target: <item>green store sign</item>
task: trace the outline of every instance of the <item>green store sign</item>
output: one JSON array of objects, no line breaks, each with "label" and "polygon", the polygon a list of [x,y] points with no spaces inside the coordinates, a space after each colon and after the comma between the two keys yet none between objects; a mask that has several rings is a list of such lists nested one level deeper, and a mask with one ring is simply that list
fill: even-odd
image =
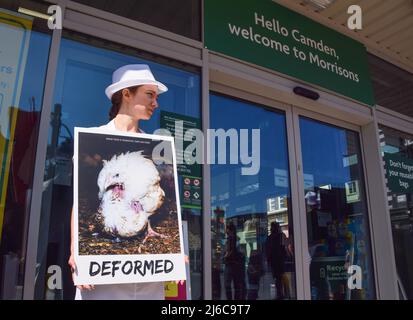
[{"label": "green store sign", "polygon": [[409,193],[413,193],[413,160],[408,158],[402,157],[396,154],[384,153],[384,158],[386,166],[387,185],[392,193],[402,193],[404,194]]},{"label": "green store sign", "polygon": [[299,14],[269,0],[244,1],[230,0],[205,0],[204,4],[205,20],[205,45],[208,49],[268,68],[325,88],[372,106],[374,101],[372,86],[368,70],[366,49],[362,44]]}]

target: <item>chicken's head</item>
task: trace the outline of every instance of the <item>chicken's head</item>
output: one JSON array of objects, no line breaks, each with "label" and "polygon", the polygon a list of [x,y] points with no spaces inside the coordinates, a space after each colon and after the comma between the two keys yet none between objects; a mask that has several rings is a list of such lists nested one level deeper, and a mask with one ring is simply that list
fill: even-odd
[{"label": "chicken's head", "polygon": [[160,185],[160,178],[159,173],[152,161],[144,157],[141,152],[130,152],[114,156],[108,161],[104,160],[103,167],[99,174],[97,182],[99,189],[99,198],[101,202],[99,210],[102,214],[105,231],[112,235],[124,237],[129,237],[137,235],[147,224],[148,216],[154,213],[163,203],[165,194]]}]

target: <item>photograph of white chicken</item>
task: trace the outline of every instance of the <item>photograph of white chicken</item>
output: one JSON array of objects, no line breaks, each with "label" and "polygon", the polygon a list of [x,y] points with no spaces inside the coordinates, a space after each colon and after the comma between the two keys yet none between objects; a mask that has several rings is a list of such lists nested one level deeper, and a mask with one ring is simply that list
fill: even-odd
[{"label": "photograph of white chicken", "polygon": [[158,158],[153,158],[153,151],[160,141],[140,137],[124,138],[118,136],[105,134],[82,133],[79,135],[78,158],[78,233],[79,255],[113,255],[158,254],[181,253],[181,245],[177,196],[176,174],[172,161],[160,163]]},{"label": "photograph of white chicken", "polygon": [[141,152],[129,152],[118,155],[114,155],[109,161],[103,159],[103,167],[98,176],[97,182],[99,189],[100,206],[98,211],[102,215],[103,231],[115,237],[130,238],[146,231],[146,235],[143,244],[148,237],[157,236],[163,238],[167,237],[154,231],[151,227],[149,217],[155,213],[160,208],[164,201],[165,194],[163,190],[160,186],[160,176],[152,160],[145,158]]}]

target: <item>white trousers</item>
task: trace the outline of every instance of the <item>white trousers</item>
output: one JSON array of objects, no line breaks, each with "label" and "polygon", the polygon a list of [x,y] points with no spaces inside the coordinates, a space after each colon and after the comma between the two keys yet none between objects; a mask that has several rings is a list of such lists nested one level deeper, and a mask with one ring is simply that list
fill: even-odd
[{"label": "white trousers", "polygon": [[164,282],[152,282],[150,283],[117,284],[105,285],[95,285],[95,288],[91,290],[84,290],[76,289],[76,293],[75,300],[165,300],[164,286]]}]

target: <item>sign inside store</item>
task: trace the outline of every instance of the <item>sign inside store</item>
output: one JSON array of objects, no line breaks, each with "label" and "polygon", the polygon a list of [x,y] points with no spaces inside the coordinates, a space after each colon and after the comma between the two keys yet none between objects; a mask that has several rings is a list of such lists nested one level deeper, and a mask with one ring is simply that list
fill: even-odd
[{"label": "sign inside store", "polygon": [[409,193],[413,193],[413,160],[405,157],[402,157],[396,154],[385,153],[384,158],[386,166],[386,174],[388,182],[387,185],[391,192],[396,193],[402,193],[404,194]]}]

